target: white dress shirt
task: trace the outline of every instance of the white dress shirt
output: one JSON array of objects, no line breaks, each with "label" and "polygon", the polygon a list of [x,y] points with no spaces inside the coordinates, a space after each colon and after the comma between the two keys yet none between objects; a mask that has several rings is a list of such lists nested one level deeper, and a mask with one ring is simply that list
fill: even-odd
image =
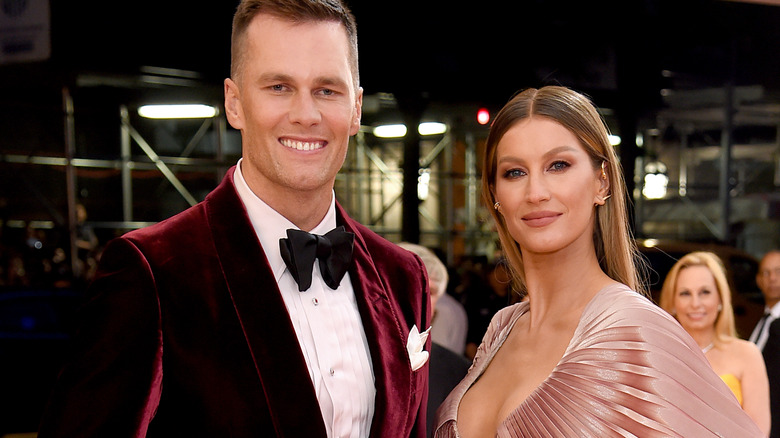
[{"label": "white dress shirt", "polygon": [[[368,437],[374,412],[375,382],[369,349],[349,274],[347,273],[336,290],[330,289],[323,280],[318,261],[314,263],[311,288],[300,293],[297,284],[285,264],[280,253],[279,238],[287,238],[286,229],[297,227],[255,195],[248,186],[241,172],[241,160],[239,160],[234,176],[235,185],[273,272],[303,353],[321,410],[328,437],[342,437],[361,438]],[[336,227],[335,194],[324,220],[309,232],[322,235]]]},{"label": "white dress shirt", "polygon": [[769,328],[774,320],[780,318],[780,302],[775,304],[772,308],[765,308],[765,314],[770,313],[763,325],[760,321],[754,329],[749,339],[749,340],[757,345],[759,349],[763,351],[763,349],[767,342],[769,335]]}]

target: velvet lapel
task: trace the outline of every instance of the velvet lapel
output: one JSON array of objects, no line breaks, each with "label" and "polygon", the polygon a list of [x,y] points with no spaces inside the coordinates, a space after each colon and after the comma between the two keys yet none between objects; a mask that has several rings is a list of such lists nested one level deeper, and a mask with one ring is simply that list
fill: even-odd
[{"label": "velvet lapel", "polygon": [[409,423],[411,392],[411,370],[406,349],[406,339],[408,332],[402,319],[394,309],[393,304],[377,271],[362,234],[355,228],[354,223],[337,202],[338,223],[356,234],[353,256],[353,266],[349,271],[370,350],[375,378],[376,394],[375,412],[370,437],[380,437],[397,436],[400,428]]},{"label": "velvet lapel", "polygon": [[207,216],[226,283],[264,389],[268,407],[274,422],[277,437],[326,437],[326,432],[312,383],[292,325],[282,298],[265,256],[258,242],[243,205],[234,188],[232,167],[222,182],[206,199]]}]

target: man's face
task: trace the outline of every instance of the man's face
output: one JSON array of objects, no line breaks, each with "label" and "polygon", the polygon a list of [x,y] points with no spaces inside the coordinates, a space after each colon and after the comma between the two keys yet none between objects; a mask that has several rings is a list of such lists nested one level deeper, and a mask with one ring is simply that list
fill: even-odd
[{"label": "man's face", "polygon": [[780,252],[769,252],[762,260],[759,267],[759,271],[757,275],[757,283],[764,295],[766,303],[770,307],[780,301]]},{"label": "man's face", "polygon": [[247,29],[243,66],[237,83],[228,78],[225,82],[225,105],[229,123],[242,132],[242,172],[251,189],[264,200],[281,199],[289,194],[320,190],[331,190],[337,174],[345,159],[350,135],[356,134],[360,125],[362,90],[355,90],[349,62],[349,47],[345,30],[339,22],[309,22],[297,24],[259,13]]}]

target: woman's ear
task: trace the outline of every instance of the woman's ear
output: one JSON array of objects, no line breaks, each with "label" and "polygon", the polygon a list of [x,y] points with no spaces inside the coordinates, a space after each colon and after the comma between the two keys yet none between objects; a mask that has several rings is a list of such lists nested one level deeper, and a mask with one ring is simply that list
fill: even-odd
[{"label": "woman's ear", "polygon": [[599,185],[595,201],[594,201],[596,205],[604,205],[606,201],[611,195],[611,187],[609,177],[607,173],[607,162],[602,160],[601,168],[598,180]]}]

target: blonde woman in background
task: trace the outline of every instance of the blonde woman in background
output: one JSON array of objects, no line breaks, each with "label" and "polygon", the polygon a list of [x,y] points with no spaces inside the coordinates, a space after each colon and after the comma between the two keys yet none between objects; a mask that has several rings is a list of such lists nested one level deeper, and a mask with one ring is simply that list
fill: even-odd
[{"label": "blonde woman in background", "polygon": [[731,293],[721,260],[713,252],[691,252],[680,259],[667,274],[660,297],[660,306],[673,315],[694,339],[702,350],[715,371],[731,389],[744,409],[767,435],[771,427],[768,378],[763,358],[755,344],[737,337],[731,300]]}]

